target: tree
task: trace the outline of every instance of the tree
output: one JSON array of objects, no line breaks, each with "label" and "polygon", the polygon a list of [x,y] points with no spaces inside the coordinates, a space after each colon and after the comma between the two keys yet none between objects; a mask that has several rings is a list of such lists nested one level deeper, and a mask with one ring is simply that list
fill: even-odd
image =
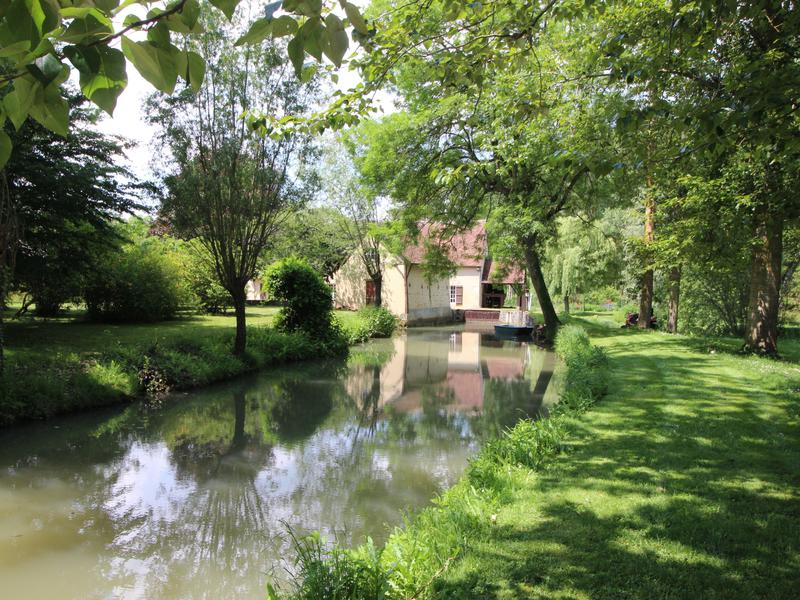
[{"label": "tree", "polygon": [[569,302],[579,294],[614,284],[619,280],[620,268],[620,248],[619,231],[614,231],[608,222],[588,223],[576,217],[566,217],[558,219],[556,240],[548,246],[545,256],[545,272],[547,284],[553,293],[563,298],[565,315],[569,313]]},{"label": "tree", "polygon": [[326,149],[324,160],[325,176],[323,187],[327,202],[340,213],[339,225],[344,235],[350,242],[350,246],[357,254],[372,284],[374,292],[373,299],[374,305],[380,307],[382,303],[382,292],[383,274],[380,241],[375,234],[375,227],[380,223],[380,204],[377,195],[369,193],[361,183],[361,179],[349,157],[344,145],[340,143],[331,143]]},{"label": "tree", "polygon": [[122,215],[142,207],[139,197],[144,190],[129,171],[117,164],[128,146],[121,140],[104,135],[91,128],[100,116],[95,109],[87,109],[84,101],[75,93],[67,97],[72,113],[70,130],[65,138],[53,133],[35,122],[26,122],[18,132],[7,130],[16,149],[5,168],[5,179],[18,224],[17,236],[22,242],[17,253],[12,285],[29,296],[30,302],[35,302],[37,314],[53,317],[65,301],[81,297],[86,276],[96,270],[100,257],[111,248],[118,247],[122,241],[114,227],[115,221]]},{"label": "tree", "polygon": [[294,78],[278,46],[270,43],[240,49],[233,46],[233,39],[218,20],[210,19],[205,24],[207,31],[200,38],[200,48],[205,56],[213,59],[203,85],[197,92],[187,87],[174,98],[156,97],[150,104],[151,120],[161,128],[163,142],[168,146],[176,162],[176,170],[163,178],[167,193],[160,211],[182,236],[199,239],[211,256],[220,284],[230,293],[236,315],[235,354],[242,354],[246,347],[246,283],[257,274],[260,256],[268,246],[288,211],[302,202],[306,191],[293,175],[293,165],[307,160],[313,150],[307,138],[296,135],[261,137],[253,135],[239,115],[254,108],[274,114],[301,113],[315,100],[317,87],[314,81],[303,83]]},{"label": "tree", "polygon": [[[179,78],[197,91],[204,80],[207,59],[212,61],[217,57],[197,52],[191,37],[203,33],[206,19],[215,18],[212,9],[198,0],[167,0],[155,3],[145,0],[123,3],[123,7],[148,8],[145,18],[131,11],[121,23],[115,20],[121,8],[117,0],[83,6],[63,5],[45,0],[14,0],[7,3],[0,18],[0,95],[4,96],[0,125],[10,120],[18,130],[29,116],[53,132],[66,137],[70,120],[68,105],[61,93],[61,85],[70,77],[70,65],[78,71],[82,94],[111,115],[118,97],[127,85],[127,62],[131,63],[147,81],[163,93],[172,94]],[[344,0],[335,3],[318,0],[281,0],[266,5],[263,15],[238,42],[259,44],[268,37],[294,36],[285,49],[298,75],[303,72],[304,55],[308,54],[319,61],[325,56],[338,67],[350,45],[346,29],[351,24],[353,40],[363,41],[370,35],[369,27],[356,6]],[[241,0],[209,0],[231,21]],[[12,141],[4,131],[0,131],[0,169],[7,162],[12,150]],[[142,32],[147,32],[146,40],[133,40]]]},{"label": "tree", "polygon": [[99,321],[134,322],[155,322],[174,318],[180,309],[194,304],[186,277],[186,258],[181,241],[165,236],[152,236],[149,231],[150,220],[132,219],[116,226],[118,237],[126,242],[121,246],[109,249],[101,255],[93,272],[87,275],[84,287],[84,297],[89,317]]},{"label": "tree", "polygon": [[[791,188],[800,149],[795,133],[798,121],[794,91],[800,86],[800,72],[796,69],[800,20],[793,4],[785,1],[714,3],[689,0],[674,5],[652,2],[616,4],[600,18],[604,24],[594,42],[610,83],[628,91],[632,115],[643,120],[656,113],[666,118],[670,126],[688,136],[679,156],[704,154],[725,164],[731,155],[746,156],[755,176],[741,188],[750,197],[745,207],[751,226],[752,251],[750,261],[748,315],[744,338],[746,346],[757,353],[776,354],[783,230],[797,220],[799,210]],[[647,90],[646,102],[636,101]]]},{"label": "tree", "polygon": [[433,220],[446,223],[451,230],[469,226],[477,217],[491,212],[496,225],[493,238],[505,237],[504,246],[518,263],[521,257],[526,264],[550,335],[554,335],[559,323],[544,278],[541,259],[556,218],[579,203],[590,201],[589,186],[613,170],[613,143],[610,126],[614,101],[598,102],[591,83],[578,85],[560,55],[573,47],[564,29],[556,29],[540,46],[536,61],[523,58],[493,73],[480,72],[480,78],[474,81],[468,72],[450,86],[427,86],[424,82],[437,80],[441,65],[418,59],[399,67],[395,79],[409,111],[362,127],[357,164],[363,176],[387,194]]},{"label": "tree", "polygon": [[266,254],[262,256],[262,264],[270,264],[276,260],[292,256],[296,256],[305,260],[327,280],[335,273],[348,257],[352,250],[350,238],[343,232],[340,222],[340,214],[336,209],[329,207],[309,207],[288,216],[275,236]]}]

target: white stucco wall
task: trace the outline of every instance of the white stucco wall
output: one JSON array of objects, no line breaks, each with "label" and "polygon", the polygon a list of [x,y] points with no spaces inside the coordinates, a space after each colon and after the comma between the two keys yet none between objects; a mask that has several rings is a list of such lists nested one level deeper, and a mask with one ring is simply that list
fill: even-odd
[{"label": "white stucco wall", "polygon": [[449,278],[442,278],[435,281],[429,286],[419,266],[412,266],[408,279],[409,287],[409,321],[447,318],[451,316],[449,297]]},{"label": "white stucco wall", "polygon": [[449,286],[463,286],[463,302],[460,306],[454,303],[450,303],[451,308],[463,310],[468,309],[477,309],[481,307],[481,269],[478,267],[458,267],[456,273],[450,277],[448,288],[448,303],[449,301]]},{"label": "white stucco wall", "polygon": [[[403,320],[410,322],[438,319],[448,319],[452,316],[449,300],[449,280],[445,278],[435,281],[430,287],[423,276],[419,266],[411,265],[408,276],[408,299],[409,309],[406,315],[406,305],[404,267],[402,260],[386,254],[382,259],[382,305]],[[337,308],[356,310],[364,307],[366,298],[366,283],[368,276],[361,260],[354,253],[333,276],[332,284],[335,292],[335,304]]]},{"label": "white stucco wall", "polygon": [[354,252],[333,276],[332,283],[334,290],[334,300],[336,308],[355,310],[362,308],[365,304],[366,296],[366,282],[369,278],[362,261],[358,255]]}]

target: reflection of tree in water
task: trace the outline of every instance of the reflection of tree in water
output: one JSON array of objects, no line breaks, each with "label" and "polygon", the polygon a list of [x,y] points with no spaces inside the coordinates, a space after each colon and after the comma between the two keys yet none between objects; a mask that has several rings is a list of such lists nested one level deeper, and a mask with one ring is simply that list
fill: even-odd
[{"label": "reflection of tree in water", "polygon": [[528,418],[536,419],[546,415],[546,411],[543,407],[543,399],[553,375],[552,357],[545,357],[545,361],[533,386],[528,379],[486,379],[484,385],[483,412],[472,419],[473,430],[481,439],[489,439],[497,436],[521,419]]},{"label": "reflection of tree in water", "polygon": [[449,385],[425,385],[421,390],[420,410],[412,412],[403,412],[396,410],[391,404],[386,407],[387,426],[383,432],[386,441],[397,441],[412,442],[416,440],[422,442],[456,440],[469,436],[469,430],[466,426],[466,416],[460,413],[448,411],[448,407],[456,404],[457,400],[455,392]]},{"label": "reflection of tree in water", "polygon": [[[300,442],[316,430],[330,413],[341,388],[334,381],[338,370],[317,367],[312,379],[310,372],[293,370],[276,378],[275,372],[265,376],[260,384],[206,391],[195,399],[166,406],[154,424],[166,446],[175,481],[159,500],[155,510],[144,505],[145,500],[133,498],[123,514],[114,515],[121,503],[110,493],[112,518],[118,527],[115,567],[107,566],[109,572],[120,568],[119,558],[149,561],[181,551],[165,572],[155,569],[137,574],[149,597],[160,597],[172,582],[198,577],[219,582],[219,589],[208,590],[211,597],[236,597],[251,591],[254,552],[281,556],[284,542],[279,517],[272,516],[275,501],[259,486],[258,477],[271,470],[274,446],[279,443],[292,444]],[[226,575],[215,579],[208,574],[209,568]],[[146,514],[145,518],[133,518],[136,513]]]}]

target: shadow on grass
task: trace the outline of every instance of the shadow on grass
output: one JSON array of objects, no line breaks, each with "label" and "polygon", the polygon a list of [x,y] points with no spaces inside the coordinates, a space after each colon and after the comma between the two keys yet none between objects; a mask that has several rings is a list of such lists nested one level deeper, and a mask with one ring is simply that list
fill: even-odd
[{"label": "shadow on grass", "polygon": [[796,413],[798,380],[768,371],[772,361],[749,361],[696,353],[684,338],[616,330],[590,323],[588,328],[595,339],[622,337],[610,345],[613,369],[610,396],[572,425],[574,440],[566,455],[520,489],[515,503],[504,510],[491,538],[470,547],[459,565],[435,586],[436,598],[590,597],[595,598],[796,598],[800,583],[800,442]]}]

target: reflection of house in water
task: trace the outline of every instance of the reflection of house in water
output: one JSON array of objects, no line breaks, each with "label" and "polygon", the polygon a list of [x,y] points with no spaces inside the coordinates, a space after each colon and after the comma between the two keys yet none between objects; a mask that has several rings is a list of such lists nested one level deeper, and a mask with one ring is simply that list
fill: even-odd
[{"label": "reflection of house in water", "polygon": [[381,366],[365,366],[351,369],[347,386],[349,394],[364,407],[367,398],[376,403],[375,408],[388,408],[397,413],[412,413],[422,409],[424,400],[434,398],[447,413],[479,413],[483,410],[485,387],[487,380],[516,381],[533,389],[533,385],[525,377],[533,350],[528,345],[511,342],[499,342],[489,335],[467,331],[458,331],[447,334],[436,332],[397,337],[391,340],[394,351],[390,359]]}]

